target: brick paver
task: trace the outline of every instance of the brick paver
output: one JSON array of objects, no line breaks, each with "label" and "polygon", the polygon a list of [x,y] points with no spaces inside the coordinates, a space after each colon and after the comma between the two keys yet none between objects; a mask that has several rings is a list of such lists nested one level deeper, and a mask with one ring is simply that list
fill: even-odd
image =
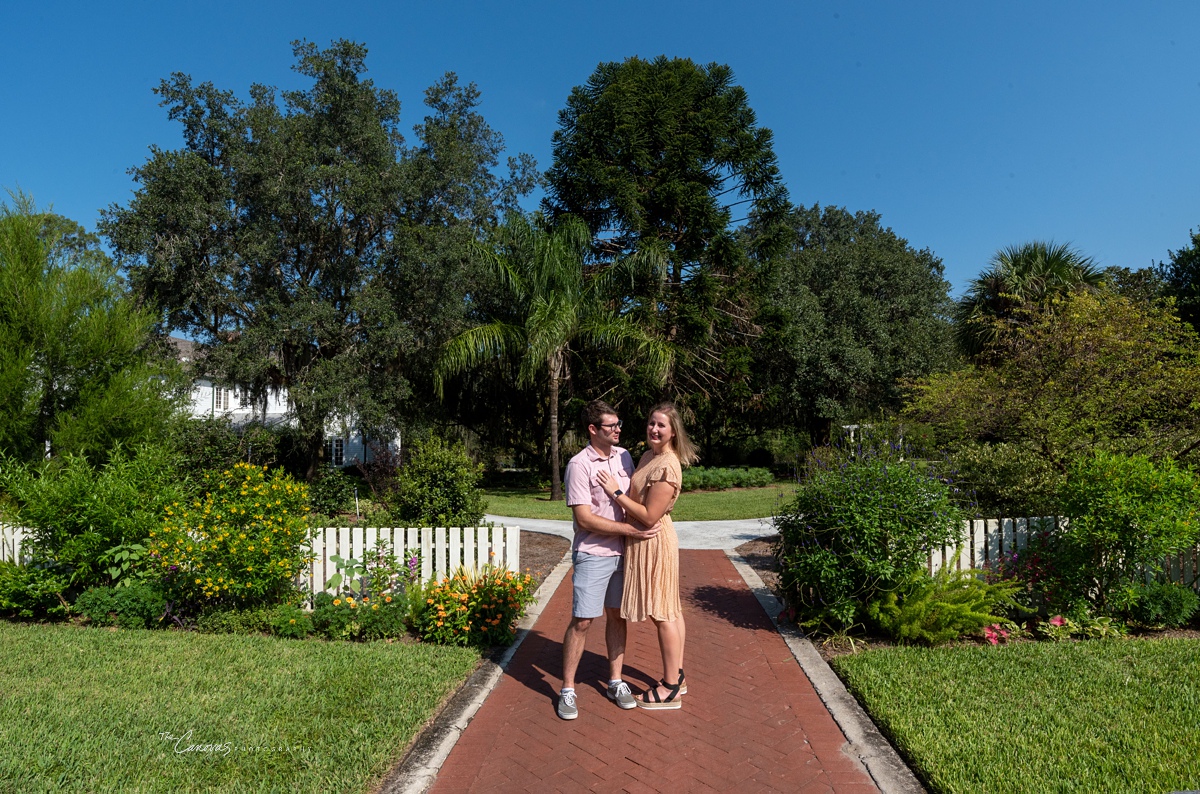
[{"label": "brick paver", "polygon": [[[607,673],[602,619],[592,626],[577,679],[579,718],[569,722],[556,718],[555,700],[561,681],[561,639],[570,616],[570,577],[563,581],[501,680],[461,737],[437,777],[432,792],[493,791],[703,792],[720,791],[813,791],[864,792],[877,790],[859,762],[842,751],[846,740],[779,635],[723,551],[680,550],[681,584],[687,630],[685,661],[689,691],[681,711],[620,710],[604,696]],[[625,677],[637,694],[658,677],[661,663],[652,623],[630,624]]]}]

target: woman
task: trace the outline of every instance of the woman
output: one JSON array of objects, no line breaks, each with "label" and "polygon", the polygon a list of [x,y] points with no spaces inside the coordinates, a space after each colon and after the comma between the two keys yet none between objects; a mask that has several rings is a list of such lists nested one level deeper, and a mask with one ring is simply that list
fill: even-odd
[{"label": "woman", "polygon": [[698,460],[695,447],[688,439],[674,404],[664,402],[653,409],[648,420],[646,442],[649,449],[642,457],[631,479],[628,493],[621,492],[615,478],[602,471],[598,477],[601,488],[623,508],[626,517],[647,526],[662,521],[662,530],[657,536],[647,539],[628,539],[625,550],[625,581],[621,616],[635,622],[649,618],[656,625],[665,673],[658,685],[648,690],[638,702],[638,706],[647,709],[677,709],[681,707],[679,696],[686,693],[683,671],[685,628],[680,602],[678,571],[678,542],[670,514],[681,489],[682,477],[681,468]]}]

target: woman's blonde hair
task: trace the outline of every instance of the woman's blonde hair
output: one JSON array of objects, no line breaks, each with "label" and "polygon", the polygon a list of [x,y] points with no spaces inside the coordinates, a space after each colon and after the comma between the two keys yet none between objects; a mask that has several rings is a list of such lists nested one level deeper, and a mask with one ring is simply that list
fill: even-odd
[{"label": "woman's blonde hair", "polygon": [[690,441],[677,408],[670,402],[664,402],[655,406],[650,412],[649,417],[656,413],[662,413],[669,421],[672,431],[671,447],[678,458],[682,466],[687,467],[699,460],[699,455],[696,446]]}]

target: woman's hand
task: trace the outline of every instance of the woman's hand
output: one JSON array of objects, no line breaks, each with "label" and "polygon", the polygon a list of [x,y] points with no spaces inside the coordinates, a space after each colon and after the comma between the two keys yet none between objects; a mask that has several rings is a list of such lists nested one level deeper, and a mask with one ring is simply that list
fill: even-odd
[{"label": "woman's hand", "polygon": [[614,497],[619,487],[617,479],[605,470],[600,470],[597,474],[597,480],[601,487],[610,498]]}]

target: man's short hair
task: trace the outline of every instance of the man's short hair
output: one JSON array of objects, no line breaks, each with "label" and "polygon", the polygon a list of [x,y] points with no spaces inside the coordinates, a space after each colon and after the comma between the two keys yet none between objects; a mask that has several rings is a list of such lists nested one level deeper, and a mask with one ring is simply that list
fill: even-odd
[{"label": "man's short hair", "polygon": [[586,404],[581,413],[581,419],[582,429],[586,435],[589,426],[594,425],[599,428],[602,423],[605,416],[617,416],[616,410],[606,402],[599,399],[595,399]]}]

